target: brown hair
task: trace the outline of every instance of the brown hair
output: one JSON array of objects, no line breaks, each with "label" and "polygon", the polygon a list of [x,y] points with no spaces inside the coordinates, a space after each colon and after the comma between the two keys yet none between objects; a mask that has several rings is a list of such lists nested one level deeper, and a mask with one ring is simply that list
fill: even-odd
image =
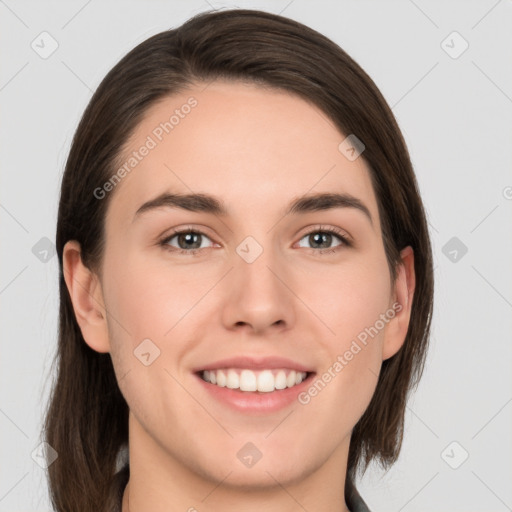
[{"label": "brown hair", "polygon": [[257,10],[237,9],[200,13],[177,28],[154,35],[131,50],[104,78],[89,103],[77,128],[63,175],[56,234],[56,243],[60,269],[60,299],[57,371],[45,420],[45,439],[60,455],[49,468],[49,482],[52,502],[58,512],[74,510],[97,512],[112,508],[117,453],[128,440],[128,406],[119,389],[109,354],[97,353],[86,344],[77,323],[63,273],[63,247],[68,240],[79,241],[83,263],[101,275],[105,215],[112,194],[99,201],[92,192],[104,184],[114,173],[124,146],[149,107],[162,98],[185,90],[192,85],[217,79],[241,80],[288,91],[319,107],[343,135],[354,134],[366,145],[362,156],[369,166],[381,220],[383,240],[392,281],[396,278],[399,251],[408,245],[414,249],[416,285],[409,327],[404,344],[396,354],[383,362],[375,393],[367,409],[353,429],[345,485],[352,485],[359,467],[364,472],[373,459],[388,469],[397,458],[402,444],[405,406],[408,394],[418,383],[422,373],[428,344],[433,304],[433,276],[431,248],[425,214],[411,162],[403,137],[391,111],[373,81],[338,45],[314,30],[288,18]]}]

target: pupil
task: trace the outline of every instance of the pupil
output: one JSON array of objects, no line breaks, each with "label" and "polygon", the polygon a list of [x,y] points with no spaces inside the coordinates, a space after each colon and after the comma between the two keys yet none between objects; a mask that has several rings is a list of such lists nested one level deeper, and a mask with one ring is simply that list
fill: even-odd
[{"label": "pupil", "polygon": [[[180,236],[180,237],[182,241],[184,237],[186,244],[185,244],[187,248],[191,248],[191,245],[186,245],[189,241],[193,241],[193,237],[197,237],[200,235],[193,233],[185,233]],[[197,247],[192,247],[195,248],[199,248]]]},{"label": "pupil", "polygon": [[321,234],[317,233],[313,235],[314,242],[317,243],[317,242],[320,243],[320,245],[324,244],[324,248],[326,245],[328,248],[329,244],[329,243],[324,241],[323,243],[322,241],[318,242],[318,238],[319,239],[321,240],[327,238],[327,241],[329,241],[329,237],[332,236],[328,233],[323,233]]}]

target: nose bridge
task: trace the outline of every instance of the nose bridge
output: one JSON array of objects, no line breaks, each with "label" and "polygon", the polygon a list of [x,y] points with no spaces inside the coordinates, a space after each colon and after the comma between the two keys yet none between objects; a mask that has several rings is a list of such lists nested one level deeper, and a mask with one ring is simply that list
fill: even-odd
[{"label": "nose bridge", "polygon": [[272,231],[266,233],[262,230],[257,236],[250,235],[241,241],[235,249],[234,267],[230,275],[232,291],[229,295],[229,303],[226,307],[227,315],[227,322],[232,325],[243,323],[251,324],[253,328],[260,330],[279,322],[289,324],[293,321],[292,306],[292,295],[285,285],[287,279],[285,267],[282,263],[282,254],[274,242]]},{"label": "nose bridge", "polygon": [[257,235],[258,239],[255,236],[249,235],[236,247],[235,272],[242,281],[242,288],[245,288],[255,295],[260,292],[264,294],[271,293],[273,297],[279,294],[282,284],[277,278],[275,274],[276,270],[281,266],[279,262],[280,254],[279,248],[274,247],[272,232]]}]

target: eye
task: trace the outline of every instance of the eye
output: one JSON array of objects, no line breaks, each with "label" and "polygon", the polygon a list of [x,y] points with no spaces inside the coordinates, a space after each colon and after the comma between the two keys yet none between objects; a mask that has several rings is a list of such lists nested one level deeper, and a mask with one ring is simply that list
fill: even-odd
[{"label": "eye", "polygon": [[[168,250],[182,254],[186,254],[193,255],[197,254],[200,250],[206,248],[201,246],[202,238],[208,238],[206,234],[196,229],[189,228],[182,230],[177,230],[160,242],[161,245]],[[175,238],[178,248],[169,243]],[[181,248],[185,246],[185,249]]]},{"label": "eye", "polygon": [[[313,247],[315,253],[319,254],[334,253],[338,251],[340,247],[346,246],[351,247],[352,245],[347,236],[340,230],[336,228],[325,228],[322,226],[317,226],[314,230],[309,232],[301,238],[301,241],[305,239],[314,246],[322,246],[318,249]],[[341,242],[336,246],[330,246],[333,240],[333,236]]]},{"label": "eye", "polygon": [[[209,247],[203,245],[204,239],[210,239],[204,232],[190,227],[185,229],[173,231],[170,235],[166,237],[159,243],[164,249],[181,254],[195,255],[204,249]],[[348,238],[341,230],[331,227],[326,229],[322,226],[318,226],[314,229],[303,236],[299,242],[307,238],[308,242],[314,245],[320,245],[320,248],[312,247],[314,254],[322,255],[328,253],[334,253],[338,251],[341,246],[351,247],[352,245]],[[333,236],[341,242],[334,247],[330,246],[333,240]],[[177,247],[170,242],[176,239]]]}]

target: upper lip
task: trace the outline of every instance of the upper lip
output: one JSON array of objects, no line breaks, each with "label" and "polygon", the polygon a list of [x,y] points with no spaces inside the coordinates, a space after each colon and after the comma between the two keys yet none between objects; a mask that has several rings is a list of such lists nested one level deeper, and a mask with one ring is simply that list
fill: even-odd
[{"label": "upper lip", "polygon": [[222,368],[230,368],[251,369],[255,370],[260,369],[271,369],[286,368],[303,372],[313,372],[314,370],[307,366],[287,358],[270,356],[263,357],[244,355],[246,356],[238,356],[215,361],[196,368],[192,371],[197,372],[204,370],[216,370]]}]

